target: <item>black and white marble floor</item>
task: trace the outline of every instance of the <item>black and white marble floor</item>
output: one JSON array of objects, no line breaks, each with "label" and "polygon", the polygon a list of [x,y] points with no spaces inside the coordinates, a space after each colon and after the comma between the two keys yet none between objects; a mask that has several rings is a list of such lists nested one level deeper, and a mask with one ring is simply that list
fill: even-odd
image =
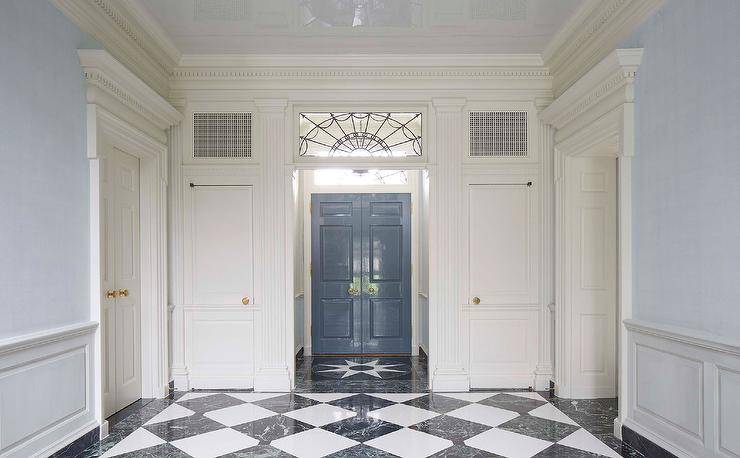
[{"label": "black and white marble floor", "polygon": [[361,393],[366,392],[424,392],[428,390],[428,378],[425,359],[417,357],[339,357],[307,356],[297,361],[296,370],[296,392],[332,392],[336,391]]},{"label": "black and white marble floor", "polygon": [[262,393],[229,391],[177,393],[174,399],[155,400],[142,405],[140,409],[112,425],[109,437],[84,452],[81,457],[306,457],[531,457],[640,456],[615,439],[605,443],[600,435],[613,419],[610,402],[547,399],[535,392],[401,393],[382,392],[360,393]]}]

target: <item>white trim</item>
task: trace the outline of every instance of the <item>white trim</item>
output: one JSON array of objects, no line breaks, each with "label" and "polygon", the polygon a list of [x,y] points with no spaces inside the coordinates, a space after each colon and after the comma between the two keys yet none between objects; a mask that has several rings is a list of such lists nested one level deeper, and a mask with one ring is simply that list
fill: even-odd
[{"label": "white trim", "polygon": [[[91,265],[90,318],[95,321],[100,321],[101,289],[101,227],[100,196],[102,191],[100,159],[105,147],[115,147],[139,159],[140,168],[141,298],[141,339],[142,397],[165,397],[169,380],[167,311],[167,245],[166,220],[167,164],[166,129],[182,119],[178,112],[106,52],[80,50],[79,56],[87,78],[87,154],[90,161],[90,257]],[[102,425],[101,384],[101,334],[99,329],[94,339],[96,409],[96,420]]]},{"label": "white trim", "polygon": [[556,96],[560,95],[626,39],[644,20],[661,6],[664,0],[587,0],[580,7],[555,35],[542,53],[543,60],[553,75],[553,91]]},{"label": "white trim", "polygon": [[169,74],[180,58],[180,54],[155,19],[133,0],[116,1],[106,0],[74,1],[60,0],[51,0],[53,4],[81,29],[103,45],[112,55],[134,71],[140,78],[160,94],[167,94],[169,86]]},{"label": "white trim", "polygon": [[[558,396],[570,397],[568,376],[570,369],[566,355],[566,341],[570,338],[566,321],[568,304],[564,302],[567,279],[564,272],[565,217],[564,213],[565,179],[568,164],[567,157],[593,155],[613,157],[618,159],[617,193],[618,231],[618,277],[617,281],[619,320],[629,319],[632,315],[632,247],[631,158],[634,154],[634,81],[642,54],[642,49],[617,49],[584,75],[541,113],[541,119],[556,128],[555,146],[556,216],[555,222],[556,300],[556,366]],[[619,356],[618,369],[619,377],[620,421],[624,420],[627,409],[628,388],[627,373],[627,339],[626,328],[620,326],[618,352]]]},{"label": "white trim", "polygon": [[49,344],[92,332],[98,326],[98,322],[88,322],[84,323],[73,324],[29,334],[7,338],[0,340],[0,356],[4,356],[8,354]]},{"label": "white trim", "polygon": [[740,358],[740,340],[717,336],[709,333],[673,325],[659,324],[637,319],[627,319],[623,321],[625,326],[629,331],[637,332],[693,346],[720,353],[725,353],[731,356]]}]

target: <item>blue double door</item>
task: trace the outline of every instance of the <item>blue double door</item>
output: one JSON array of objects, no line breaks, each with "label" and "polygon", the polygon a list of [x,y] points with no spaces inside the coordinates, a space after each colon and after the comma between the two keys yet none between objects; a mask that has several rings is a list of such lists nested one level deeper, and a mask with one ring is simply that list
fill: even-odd
[{"label": "blue double door", "polygon": [[312,269],[312,353],[317,354],[407,354],[411,352],[411,285],[410,194],[313,194],[311,203],[312,239],[311,265]]}]

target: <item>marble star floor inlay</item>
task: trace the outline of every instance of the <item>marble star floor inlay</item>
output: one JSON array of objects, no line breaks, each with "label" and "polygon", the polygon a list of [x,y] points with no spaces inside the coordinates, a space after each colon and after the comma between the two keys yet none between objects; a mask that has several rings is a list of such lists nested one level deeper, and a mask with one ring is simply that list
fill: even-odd
[{"label": "marble star floor inlay", "polygon": [[204,458],[227,457],[503,457],[541,457],[642,456],[612,436],[604,434],[616,413],[614,400],[577,401],[543,397],[546,393],[522,392],[471,392],[467,393],[385,392],[256,393],[245,391],[177,392],[173,398],[142,402],[137,410],[112,425],[109,436],[83,452],[79,457],[187,457]]}]

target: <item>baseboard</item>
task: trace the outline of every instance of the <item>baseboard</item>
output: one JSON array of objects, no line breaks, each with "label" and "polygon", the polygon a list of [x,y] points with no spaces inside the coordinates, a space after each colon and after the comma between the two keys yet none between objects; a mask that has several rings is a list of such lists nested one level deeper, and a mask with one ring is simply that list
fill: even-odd
[{"label": "baseboard", "polygon": [[[66,438],[51,446],[46,450],[39,452],[37,456],[42,457],[49,456],[49,458],[69,458],[78,456],[83,451],[97,442],[101,439],[100,428],[94,425],[89,431],[74,439],[69,442],[70,438]],[[49,455],[51,450],[57,450],[53,454]],[[76,433],[70,435],[73,439],[77,434]],[[89,427],[88,424],[85,428]]]},{"label": "baseboard", "polygon": [[[622,441],[639,452],[644,456],[654,458],[675,458],[679,457],[647,438],[626,426],[622,426],[621,435]],[[687,454],[687,457],[692,456]]]},{"label": "baseboard", "polygon": [[254,391],[259,392],[288,392],[292,391],[290,377],[287,370],[262,370],[257,373],[254,378]]},{"label": "baseboard", "polygon": [[622,425],[620,420],[618,416],[617,418],[614,419],[614,421],[613,432],[614,436],[621,440],[622,438]]},{"label": "baseboard", "polygon": [[435,392],[467,392],[470,388],[470,379],[466,373],[458,372],[448,372],[450,373],[442,372],[436,372],[431,379],[431,390]]},{"label": "baseboard", "polygon": [[190,374],[188,378],[189,378],[188,390],[193,389],[250,389],[254,387],[254,377],[250,376],[232,376],[204,375]]},{"label": "baseboard", "polygon": [[490,389],[515,388],[519,389],[524,388],[530,388],[534,389],[535,383],[535,377],[531,374],[470,374],[470,387],[477,389]]}]

